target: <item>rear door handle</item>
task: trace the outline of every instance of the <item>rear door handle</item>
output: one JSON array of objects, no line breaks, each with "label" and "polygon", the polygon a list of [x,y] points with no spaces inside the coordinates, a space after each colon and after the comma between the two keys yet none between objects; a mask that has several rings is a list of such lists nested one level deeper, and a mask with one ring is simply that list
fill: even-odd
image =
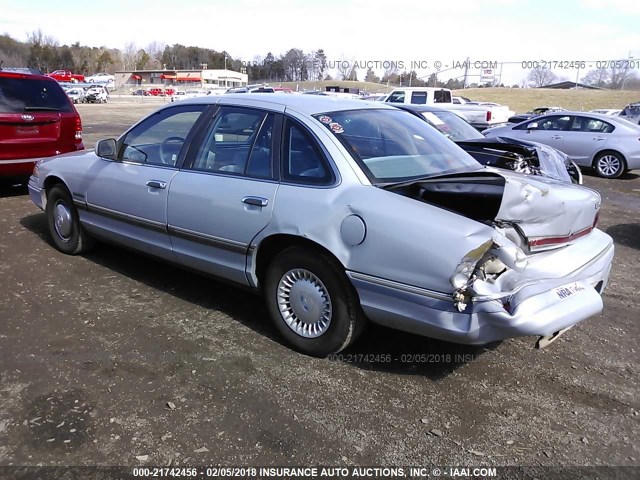
[{"label": "rear door handle", "polygon": [[555,135],[557,136],[552,136],[551,139],[555,140],[559,140],[563,138],[562,136],[559,136]]},{"label": "rear door handle", "polygon": [[594,137],[593,140],[598,141],[603,141],[606,139],[602,137]]},{"label": "rear door handle", "polygon": [[150,180],[146,182],[146,186],[153,188],[161,189],[165,189],[167,184],[163,181],[155,180]]},{"label": "rear door handle", "polygon": [[257,206],[262,207],[266,207],[268,204],[268,199],[261,197],[251,196],[247,196],[242,199],[242,202],[249,205]]}]

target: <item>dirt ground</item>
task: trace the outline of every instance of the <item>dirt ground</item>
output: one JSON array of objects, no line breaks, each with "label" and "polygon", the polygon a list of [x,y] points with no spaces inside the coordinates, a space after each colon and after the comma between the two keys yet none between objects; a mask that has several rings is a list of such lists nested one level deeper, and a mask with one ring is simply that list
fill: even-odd
[{"label": "dirt ground", "polygon": [[[341,356],[331,359],[312,359],[287,349],[270,323],[259,296],[107,244],[84,256],[67,256],[54,249],[47,235],[44,214],[31,203],[24,188],[3,188],[0,198],[0,465],[437,465],[541,465],[640,466],[640,382],[639,351],[640,177],[632,172],[617,180],[604,180],[585,174],[585,184],[602,192],[603,204],[599,227],[615,238],[617,251],[603,313],[576,326],[546,350],[533,349],[536,338],[522,338],[478,348],[440,342],[371,325],[358,342]],[[115,136],[162,103],[161,99],[80,106],[87,148],[99,138]],[[365,361],[364,354],[391,354],[392,362]]]}]

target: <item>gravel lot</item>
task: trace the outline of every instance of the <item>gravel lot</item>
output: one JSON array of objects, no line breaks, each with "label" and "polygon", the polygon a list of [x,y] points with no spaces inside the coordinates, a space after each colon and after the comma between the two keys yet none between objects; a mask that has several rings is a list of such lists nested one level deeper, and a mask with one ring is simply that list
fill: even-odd
[{"label": "gravel lot", "polygon": [[[32,204],[22,187],[0,190],[0,442],[0,465],[307,465],[640,465],[639,299],[640,287],[640,177],[634,173],[610,182],[586,174],[585,184],[602,192],[603,204],[599,227],[615,238],[617,253],[603,313],[575,327],[545,351],[533,349],[536,338],[514,339],[482,348],[464,347],[373,326],[339,359],[313,359],[286,348],[269,322],[260,297],[114,246],[101,245],[89,255],[73,257],[55,251],[47,237],[45,215]],[[116,135],[162,103],[158,99],[116,99],[107,105],[80,105],[88,148],[99,138]],[[376,354],[391,354],[392,362],[375,362]]]}]

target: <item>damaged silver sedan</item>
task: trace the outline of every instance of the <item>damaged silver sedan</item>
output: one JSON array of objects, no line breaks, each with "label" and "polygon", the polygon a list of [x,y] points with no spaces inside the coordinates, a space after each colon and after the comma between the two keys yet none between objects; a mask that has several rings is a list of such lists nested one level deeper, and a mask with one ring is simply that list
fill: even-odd
[{"label": "damaged silver sedan", "polygon": [[116,139],[101,140],[93,151],[58,156],[38,163],[28,185],[32,200],[45,211],[54,245],[67,254],[86,252],[96,238],[121,244],[262,292],[276,327],[292,348],[319,357],[342,350],[355,340],[368,320],[402,330],[458,343],[479,344],[525,335],[541,337],[543,345],[568,328],[600,312],[614,252],[612,239],[596,228],[600,199],[596,191],[549,179],[484,167],[414,115],[388,106],[334,98],[296,95],[271,97],[249,94],[194,99],[163,107]]}]

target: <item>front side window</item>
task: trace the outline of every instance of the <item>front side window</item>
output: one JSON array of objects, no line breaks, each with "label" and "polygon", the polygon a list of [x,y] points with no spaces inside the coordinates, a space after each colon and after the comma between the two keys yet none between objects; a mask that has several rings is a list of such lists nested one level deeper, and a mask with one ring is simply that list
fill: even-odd
[{"label": "front side window", "polygon": [[415,179],[476,170],[482,168],[480,164],[459,147],[432,128],[427,123],[408,112],[392,109],[366,109],[343,111],[314,115],[346,148],[373,184],[386,184],[407,181]]},{"label": "front side window", "polygon": [[548,116],[539,117],[530,121],[514,127],[515,130],[525,130],[529,129],[546,130],[569,130],[570,128],[572,117],[570,116],[562,116],[550,115]]},{"label": "front side window", "polygon": [[131,130],[119,141],[118,160],[156,165],[175,166],[187,136],[205,108],[203,105],[192,105],[181,107],[175,107],[162,110]]},{"label": "front side window", "polygon": [[254,176],[262,178],[268,178],[272,176],[271,167],[272,141],[274,124],[274,114],[248,108],[228,107],[222,107],[214,119],[210,128],[205,136],[205,140],[196,157],[192,168],[196,170]]},{"label": "front side window", "polygon": [[404,103],[405,97],[405,92],[403,91],[395,91],[391,93],[389,97],[386,101],[392,103]]}]

